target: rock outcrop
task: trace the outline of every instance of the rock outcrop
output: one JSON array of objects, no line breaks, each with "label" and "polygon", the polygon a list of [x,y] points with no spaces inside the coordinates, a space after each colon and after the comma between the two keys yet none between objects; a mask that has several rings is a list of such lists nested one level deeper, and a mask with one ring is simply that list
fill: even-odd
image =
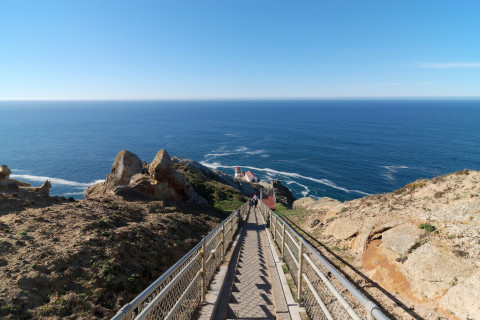
[{"label": "rock outcrop", "polygon": [[438,318],[448,317],[454,319],[480,319],[480,244],[480,171],[464,170],[427,180],[423,179],[408,184],[404,187],[391,193],[373,195],[345,202],[327,198],[315,199],[303,198],[294,202],[292,207],[303,212],[299,220],[292,219],[308,232],[317,236],[318,240],[342,254],[358,268],[362,270],[388,292],[393,293],[406,305],[414,305],[416,311],[431,315],[436,313]]},{"label": "rock outcrop", "polygon": [[105,181],[105,189],[106,191],[114,189],[115,187],[128,185],[133,175],[137,174],[142,172],[143,165],[142,162],[138,156],[131,152],[126,150],[121,150],[117,155],[110,174],[107,177]]},{"label": "rock outcrop", "polygon": [[406,224],[404,225],[400,225],[386,231],[382,235],[382,242],[386,247],[402,256],[406,255],[409,251],[413,249],[414,247],[419,246],[422,239],[426,235],[426,231],[422,230],[415,226]]},{"label": "rock outcrop", "polygon": [[11,170],[5,165],[1,165],[0,170],[0,180],[10,179],[9,178],[11,173]]},{"label": "rock outcrop", "polygon": [[226,184],[231,187],[235,189],[241,193],[247,196],[253,196],[257,191],[253,186],[246,182],[238,180],[224,172],[216,170],[213,170],[201,164],[196,161],[189,159],[185,159],[177,157],[172,157],[172,161],[174,162],[188,167],[203,175],[204,176],[216,181]]},{"label": "rock outcrop", "polygon": [[178,203],[185,202],[193,202],[199,204],[206,204],[206,201],[196,193],[192,186],[177,172],[173,166],[173,162],[166,150],[160,150],[150,165],[146,166],[137,155],[123,149],[116,157],[110,173],[104,182],[92,186],[85,190],[84,194],[86,198],[91,198],[109,196],[119,196],[128,200],[171,200]]},{"label": "rock outcrop", "polygon": [[280,180],[276,179],[271,181],[270,186],[274,189],[276,198],[276,202],[277,204],[281,204],[286,207],[291,209],[293,204],[295,200],[297,200],[293,195],[289,188],[286,187],[281,184]]}]

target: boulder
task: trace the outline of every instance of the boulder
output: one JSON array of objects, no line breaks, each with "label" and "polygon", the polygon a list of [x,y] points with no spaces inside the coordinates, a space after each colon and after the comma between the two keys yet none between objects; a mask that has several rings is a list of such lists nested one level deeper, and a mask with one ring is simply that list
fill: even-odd
[{"label": "boulder", "polygon": [[407,260],[402,266],[402,272],[406,275],[410,282],[412,290],[416,298],[422,301],[426,301],[438,298],[442,296],[449,290],[453,283],[457,281],[461,282],[472,275],[474,267],[463,261],[455,257],[446,249],[428,243],[421,246],[409,255]]},{"label": "boulder", "polygon": [[271,181],[271,186],[274,190],[275,192],[276,202],[283,205],[287,208],[291,209],[293,204],[295,200],[297,200],[293,195],[289,188],[286,187],[281,184],[280,180],[276,179]]},{"label": "boulder", "polygon": [[422,239],[427,233],[423,230],[422,230],[415,226],[411,225],[403,224],[405,225],[400,225],[383,232],[382,237],[382,241],[384,246],[392,250],[402,256],[406,255],[413,247],[419,244]]},{"label": "boulder", "polygon": [[149,171],[150,175],[153,179],[160,180],[164,180],[171,176],[174,169],[173,167],[173,163],[167,151],[163,149],[158,151],[154,159],[149,167]]},{"label": "boulder", "polygon": [[362,223],[363,222],[351,219],[345,219],[339,218],[341,219],[336,219],[328,223],[326,228],[324,232],[325,235],[329,235],[333,236],[336,240],[345,240],[355,236],[359,233]]},{"label": "boulder", "polygon": [[143,162],[134,154],[128,151],[122,150],[117,156],[112,167],[112,171],[104,182],[89,187],[84,193],[86,198],[113,195],[119,196],[129,200],[172,200],[176,202],[194,202],[198,204],[207,204],[206,200],[199,196],[197,194],[191,185],[177,172],[173,166],[173,162],[166,150],[160,150],[150,165]]},{"label": "boulder", "polygon": [[439,302],[439,306],[444,309],[453,312],[454,315],[462,319],[480,319],[480,271],[478,271],[464,282],[462,283],[452,283],[453,287],[448,290],[447,294],[442,297]]},{"label": "boulder", "polygon": [[132,176],[138,173],[141,173],[143,168],[142,162],[137,155],[131,152],[126,150],[121,150],[117,155],[110,174],[107,177],[105,181],[105,191],[111,190],[115,188],[115,187],[128,185]]},{"label": "boulder", "polygon": [[9,179],[10,173],[11,175],[11,170],[5,165],[1,165],[0,170],[0,180]]}]

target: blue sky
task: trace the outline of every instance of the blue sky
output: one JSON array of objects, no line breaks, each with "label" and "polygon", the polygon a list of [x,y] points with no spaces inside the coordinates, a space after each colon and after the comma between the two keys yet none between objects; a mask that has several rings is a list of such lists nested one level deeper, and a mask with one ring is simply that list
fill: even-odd
[{"label": "blue sky", "polygon": [[0,100],[19,99],[190,99],[370,97],[480,97],[480,1],[407,1],[332,1],[205,0],[139,1],[102,0],[80,1],[0,0]]}]

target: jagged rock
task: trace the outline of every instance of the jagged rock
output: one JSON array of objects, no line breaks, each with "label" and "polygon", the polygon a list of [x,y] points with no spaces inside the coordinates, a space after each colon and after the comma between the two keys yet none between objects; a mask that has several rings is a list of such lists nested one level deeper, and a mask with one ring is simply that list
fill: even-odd
[{"label": "jagged rock", "polygon": [[160,180],[164,180],[171,176],[174,169],[173,167],[173,163],[167,151],[163,149],[163,150],[158,151],[154,159],[149,167],[149,171],[150,175],[153,179]]},{"label": "jagged rock", "polygon": [[11,175],[11,170],[5,165],[1,165],[0,170],[0,180],[7,179],[9,179],[10,173]]},{"label": "jagged rock", "polygon": [[402,266],[402,272],[408,277],[413,292],[416,298],[422,301],[436,299],[444,295],[450,288],[455,281],[461,282],[472,275],[475,268],[451,255],[449,251],[428,243],[421,246],[409,255],[407,260]]},{"label": "jagged rock", "polygon": [[480,319],[480,271],[479,271],[462,283],[450,283],[454,286],[448,290],[447,294],[440,299],[439,304],[443,309],[451,311],[456,316],[462,319]]},{"label": "jagged rock", "polygon": [[19,187],[19,195],[21,198],[30,199],[34,199],[37,197],[41,197],[45,198],[49,197],[49,193],[51,186],[50,180],[46,180],[40,187],[30,187],[23,186]]},{"label": "jagged rock", "polygon": [[419,244],[421,240],[426,234],[426,232],[413,225],[405,225],[400,225],[386,231],[382,235],[382,241],[385,246],[390,249],[394,251],[402,256],[408,253],[415,245]]},{"label": "jagged rock", "polygon": [[111,172],[107,177],[106,181],[89,187],[84,193],[86,198],[113,195],[120,196],[129,200],[172,200],[176,202],[193,202],[199,204],[207,204],[206,200],[199,196],[188,182],[177,172],[173,166],[173,162],[166,150],[160,150],[150,165],[143,162],[134,154],[128,151],[122,150],[117,156]]},{"label": "jagged rock", "polygon": [[131,152],[126,150],[121,150],[117,155],[110,174],[107,177],[105,181],[105,191],[111,190],[115,188],[115,187],[128,185],[132,176],[138,173],[141,173],[143,168],[142,162],[137,155]]},{"label": "jagged rock", "polygon": [[293,195],[289,188],[286,187],[281,184],[280,180],[276,179],[271,181],[271,186],[275,191],[275,195],[277,204],[281,204],[285,206],[286,207],[291,209],[293,204],[295,200],[297,200]]},{"label": "jagged rock", "polygon": [[316,219],[315,219],[311,222],[310,227],[313,228],[319,224],[320,222],[320,220]]}]

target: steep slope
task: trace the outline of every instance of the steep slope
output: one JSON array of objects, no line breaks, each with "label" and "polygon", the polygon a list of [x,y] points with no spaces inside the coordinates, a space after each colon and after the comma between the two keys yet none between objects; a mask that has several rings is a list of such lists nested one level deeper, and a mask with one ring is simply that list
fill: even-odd
[{"label": "steep slope", "polygon": [[[378,299],[399,319],[410,319],[420,316],[426,319],[480,319],[480,211],[480,172],[472,170],[464,170],[427,180],[419,180],[391,193],[373,195],[343,203],[332,199],[322,198],[318,200],[303,198],[295,202],[293,211],[283,210],[284,214],[302,229],[329,256],[368,292]],[[377,290],[371,285],[376,282],[381,286]]]}]

